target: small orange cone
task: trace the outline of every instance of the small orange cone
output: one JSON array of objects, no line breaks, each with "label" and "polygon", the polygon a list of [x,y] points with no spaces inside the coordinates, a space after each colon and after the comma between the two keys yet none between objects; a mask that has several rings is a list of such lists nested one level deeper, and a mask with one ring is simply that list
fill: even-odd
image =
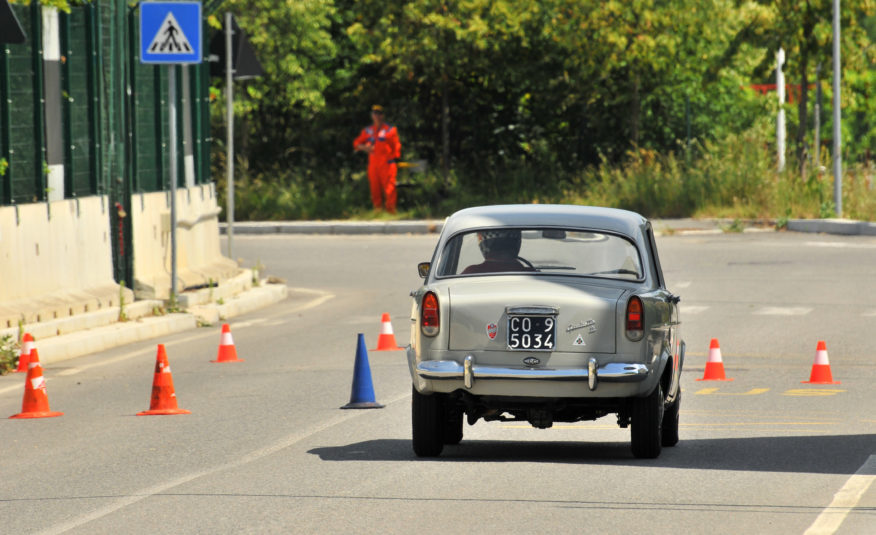
[{"label": "small orange cone", "polygon": [[28,365],[28,371],[26,379],[21,413],[11,416],[10,419],[24,419],[57,417],[64,414],[61,412],[52,412],[49,407],[49,403],[46,388],[46,383],[42,373],[37,350],[34,347],[30,353],[30,361]]},{"label": "small orange cone", "polygon": [[381,321],[381,328],[376,349],[373,351],[392,351],[399,350],[404,348],[398,346],[394,336],[390,316],[388,313],[383,313]]},{"label": "small orange cone", "polygon": [[24,333],[22,340],[22,344],[19,357],[19,362],[18,367],[15,371],[15,373],[22,373],[28,371],[28,364],[30,360],[30,354],[34,347],[34,337],[29,333]]},{"label": "small orange cone", "polygon": [[726,378],[719,344],[718,340],[713,338],[710,342],[710,346],[708,360],[706,364],[703,377],[696,381],[732,381],[732,378]]},{"label": "small orange cone", "polygon": [[825,341],[818,341],[817,346],[816,353],[813,365],[811,369],[810,379],[807,381],[801,381],[801,383],[808,384],[842,384],[838,381],[833,381],[826,345]]},{"label": "small orange cone", "polygon": [[244,360],[238,358],[236,350],[231,333],[229,324],[223,324],[221,332],[220,343],[216,360],[210,361],[215,363],[232,362],[243,362]]},{"label": "small orange cone", "polygon": [[149,410],[137,413],[138,416],[143,415],[160,415],[189,414],[190,411],[178,408],[176,395],[174,389],[172,376],[164,344],[159,344],[157,354],[150,406]]}]

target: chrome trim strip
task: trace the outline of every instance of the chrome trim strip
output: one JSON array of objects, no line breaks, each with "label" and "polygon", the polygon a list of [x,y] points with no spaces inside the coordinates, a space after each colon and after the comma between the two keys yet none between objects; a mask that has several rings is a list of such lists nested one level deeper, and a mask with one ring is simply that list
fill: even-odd
[{"label": "chrome trim strip", "polygon": [[559,315],[559,308],[551,306],[541,306],[536,305],[532,306],[507,306],[504,312],[508,315]]},{"label": "chrome trim strip", "polygon": [[[550,368],[506,367],[482,365],[474,365],[472,356],[470,375],[472,382],[476,379],[533,380],[572,380],[589,381],[590,375],[589,368]],[[643,380],[650,374],[650,369],[647,365],[639,363],[608,363],[597,368],[594,377],[594,387],[596,378],[608,382],[638,382]],[[417,374],[424,379],[466,379],[466,367],[453,360],[436,360],[419,362],[416,367]]]}]

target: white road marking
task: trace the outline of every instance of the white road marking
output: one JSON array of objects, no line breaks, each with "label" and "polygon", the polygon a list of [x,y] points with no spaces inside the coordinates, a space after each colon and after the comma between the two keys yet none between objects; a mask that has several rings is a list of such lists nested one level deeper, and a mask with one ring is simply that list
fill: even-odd
[{"label": "white road marking", "polygon": [[872,310],[862,314],[862,316],[867,317],[872,317],[876,316],[876,310]]},{"label": "white road marking", "polygon": [[853,242],[845,241],[810,241],[802,242],[764,241],[754,242],[760,246],[766,246],[772,248],[778,247],[793,248],[798,248],[802,246],[818,248],[837,248],[860,249],[876,249],[876,242],[872,241],[863,242],[857,241]]},{"label": "white road marking", "polygon": [[232,327],[236,329],[239,328],[243,328],[258,324],[264,323],[266,320],[266,318],[253,318],[253,319],[241,322],[236,323],[232,322],[226,322]]},{"label": "white road marking", "polygon": [[681,312],[682,316],[691,315],[696,315],[706,311],[711,307],[707,306],[686,305],[681,305]]},{"label": "white road marking", "polygon": [[837,242],[812,241],[808,242],[805,242],[804,245],[812,247],[835,248],[871,249],[876,248],[876,243],[841,242]]},{"label": "white road marking", "polygon": [[876,454],[870,456],[855,474],[851,476],[843,486],[834,496],[833,500],[821,513],[809,528],[805,531],[803,535],[828,535],[836,533],[847,516],[856,506],[876,478]]},{"label": "white road marking", "polygon": [[690,287],[692,283],[691,281],[682,281],[684,282],[679,282],[675,284],[674,285],[675,288],[684,289]]},{"label": "white road marking", "polygon": [[805,315],[811,312],[813,308],[803,307],[764,307],[754,312],[755,315],[767,315],[790,316],[796,316]]},{"label": "white road marking", "polygon": [[[123,508],[199,478],[240,467],[286,449],[314,435],[366,413],[368,411],[344,411],[341,415],[316,425],[308,431],[291,434],[266,447],[254,450],[236,460],[222,464],[200,471],[191,473],[135,492],[112,503],[68,521],[57,524],[39,532],[43,534],[60,534],[109,515]],[[410,397],[410,391],[384,402],[386,406],[396,403]]]},{"label": "white road marking", "polygon": [[12,385],[5,388],[1,389],[0,390],[0,395],[17,390],[21,390],[23,389],[22,385]]},{"label": "white road marking", "polygon": [[677,234],[683,236],[709,235],[717,235],[725,233],[722,229],[691,229],[689,230],[683,230],[677,231]]}]

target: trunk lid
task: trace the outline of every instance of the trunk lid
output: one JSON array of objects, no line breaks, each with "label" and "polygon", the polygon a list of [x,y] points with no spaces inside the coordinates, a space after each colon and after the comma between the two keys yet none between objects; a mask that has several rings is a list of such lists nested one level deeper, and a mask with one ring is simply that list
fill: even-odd
[{"label": "trunk lid", "polygon": [[500,276],[493,278],[475,278],[459,280],[450,285],[449,349],[460,351],[508,351],[509,318],[516,313],[515,309],[530,307],[553,308],[558,311],[555,330],[556,338],[552,352],[615,353],[617,320],[616,310],[618,299],[625,293],[624,289],[584,279],[565,278]]}]

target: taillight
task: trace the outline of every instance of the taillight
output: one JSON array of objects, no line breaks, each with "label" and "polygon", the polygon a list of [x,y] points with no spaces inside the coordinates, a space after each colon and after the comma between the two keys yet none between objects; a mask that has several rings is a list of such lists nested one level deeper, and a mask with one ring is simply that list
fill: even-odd
[{"label": "taillight", "polygon": [[440,326],[440,314],[438,298],[436,294],[432,292],[427,292],[423,298],[421,310],[421,327],[423,334],[430,337],[438,334]]},{"label": "taillight", "polygon": [[629,339],[635,341],[641,340],[644,333],[643,329],[644,321],[644,310],[641,298],[634,296],[628,300],[626,311],[626,334]]}]

